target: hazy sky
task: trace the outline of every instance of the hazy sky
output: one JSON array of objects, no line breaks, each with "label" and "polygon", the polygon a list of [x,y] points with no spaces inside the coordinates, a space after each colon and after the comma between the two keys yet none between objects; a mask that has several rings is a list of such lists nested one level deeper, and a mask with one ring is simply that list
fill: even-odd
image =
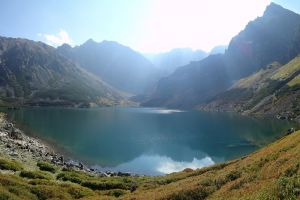
[{"label": "hazy sky", "polygon": [[[46,0],[1,0],[0,24],[0,36],[21,37],[42,41],[54,46],[60,45],[63,43],[68,43],[72,45],[79,45],[91,38],[99,42],[103,40],[113,40],[142,52],[160,52],[169,50],[173,48],[186,47],[190,47],[194,49],[202,49],[208,51],[214,46],[219,45],[228,44],[231,38],[244,28],[248,21],[255,19],[257,16],[261,16],[265,8],[272,1],[268,0]],[[275,2],[295,11],[300,13],[300,5],[299,0],[275,0]]]}]

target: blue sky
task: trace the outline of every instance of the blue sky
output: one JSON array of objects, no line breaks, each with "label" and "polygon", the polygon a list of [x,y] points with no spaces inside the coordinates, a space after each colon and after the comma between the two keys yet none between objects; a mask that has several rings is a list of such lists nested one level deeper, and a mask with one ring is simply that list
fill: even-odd
[{"label": "blue sky", "polygon": [[[19,37],[42,41],[54,46],[58,46],[65,42],[74,45],[79,45],[91,38],[99,42],[103,40],[113,40],[123,44],[129,46],[138,51],[145,52],[160,52],[169,50],[173,48],[186,47],[190,47],[194,49],[201,49],[209,51],[213,46],[227,44],[231,38],[244,28],[248,21],[254,19],[258,16],[262,15],[266,5],[270,4],[270,0],[195,0],[46,0],[1,0],[0,24],[0,36]],[[275,0],[274,2],[294,11],[300,13],[300,5],[299,0]]]}]

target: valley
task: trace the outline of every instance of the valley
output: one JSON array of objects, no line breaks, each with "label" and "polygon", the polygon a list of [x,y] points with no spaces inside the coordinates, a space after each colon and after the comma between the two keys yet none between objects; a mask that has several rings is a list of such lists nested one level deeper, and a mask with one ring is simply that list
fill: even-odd
[{"label": "valley", "polygon": [[[149,199],[178,200],[211,199],[261,199],[298,200],[300,195],[300,14],[272,2],[259,14],[231,36],[228,45],[211,41],[216,35],[226,35],[230,30],[229,21],[224,24],[217,23],[227,16],[217,15],[217,22],[212,18],[185,21],[187,16],[194,18],[199,10],[185,11],[178,6],[176,14],[153,22],[149,11],[122,9],[130,4],[114,8],[123,11],[106,13],[104,4],[103,9],[90,7],[91,13],[79,14],[70,10],[70,15],[63,14],[58,6],[53,7],[41,14],[41,19],[50,14],[49,22],[37,27],[40,32],[27,32],[26,20],[10,29],[4,20],[0,40],[0,199],[10,200],[83,199]],[[76,24],[73,41],[66,31],[61,29],[58,35],[47,34],[42,31],[56,24],[66,24],[69,18],[70,27]],[[172,6],[162,9],[147,5],[158,16],[164,10],[174,9],[176,3],[172,1]],[[179,41],[186,32],[185,41],[197,36],[191,44]],[[141,29],[133,29],[126,22],[133,21]],[[144,52],[137,49],[160,49],[162,51]],[[20,7],[6,2],[9,6],[4,11]],[[41,11],[34,8],[35,12],[24,14],[25,18]],[[97,41],[106,34],[112,36],[107,40]],[[209,34],[205,32],[208,27],[217,28]],[[161,31],[173,28],[171,33]],[[103,31],[98,35],[91,30]],[[164,40],[155,40],[162,35]],[[122,21],[117,28],[113,25]],[[51,10],[61,14],[52,14]],[[138,14],[144,17],[133,17]],[[17,35],[24,32],[23,37]],[[201,42],[204,50],[199,47]],[[188,29],[192,24],[194,29]],[[135,46],[129,47],[135,41]]]}]

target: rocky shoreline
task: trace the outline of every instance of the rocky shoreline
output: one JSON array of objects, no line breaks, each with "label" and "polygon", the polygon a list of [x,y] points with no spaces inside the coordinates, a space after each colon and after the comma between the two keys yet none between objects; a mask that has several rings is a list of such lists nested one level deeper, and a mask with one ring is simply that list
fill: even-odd
[{"label": "rocky shoreline", "polygon": [[70,159],[65,159],[63,155],[58,153],[51,147],[40,140],[26,135],[24,132],[17,128],[16,128],[14,124],[8,120],[4,113],[0,113],[0,156],[2,156],[19,161],[25,163],[29,166],[35,166],[36,163],[40,161],[47,161],[59,166],[70,169],[87,172],[88,173],[96,174],[99,176],[107,177],[116,176],[138,176],[135,174],[120,172],[113,172],[109,171],[103,172],[96,169],[90,168],[81,162]]}]

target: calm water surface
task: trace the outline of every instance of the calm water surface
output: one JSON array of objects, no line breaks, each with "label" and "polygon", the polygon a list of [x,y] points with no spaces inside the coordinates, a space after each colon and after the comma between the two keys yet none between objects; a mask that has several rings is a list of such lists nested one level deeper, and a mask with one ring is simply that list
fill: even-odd
[{"label": "calm water surface", "polygon": [[271,142],[282,135],[292,125],[285,121],[256,119],[227,113],[212,113],[193,111],[184,111],[142,108],[102,108],[86,109],[64,108],[26,108],[20,110],[8,111],[10,117],[30,134],[50,142],[73,158],[84,161],[91,166],[104,170],[123,171],[143,174],[154,175],[169,173],[187,168],[197,168],[243,156]]}]

